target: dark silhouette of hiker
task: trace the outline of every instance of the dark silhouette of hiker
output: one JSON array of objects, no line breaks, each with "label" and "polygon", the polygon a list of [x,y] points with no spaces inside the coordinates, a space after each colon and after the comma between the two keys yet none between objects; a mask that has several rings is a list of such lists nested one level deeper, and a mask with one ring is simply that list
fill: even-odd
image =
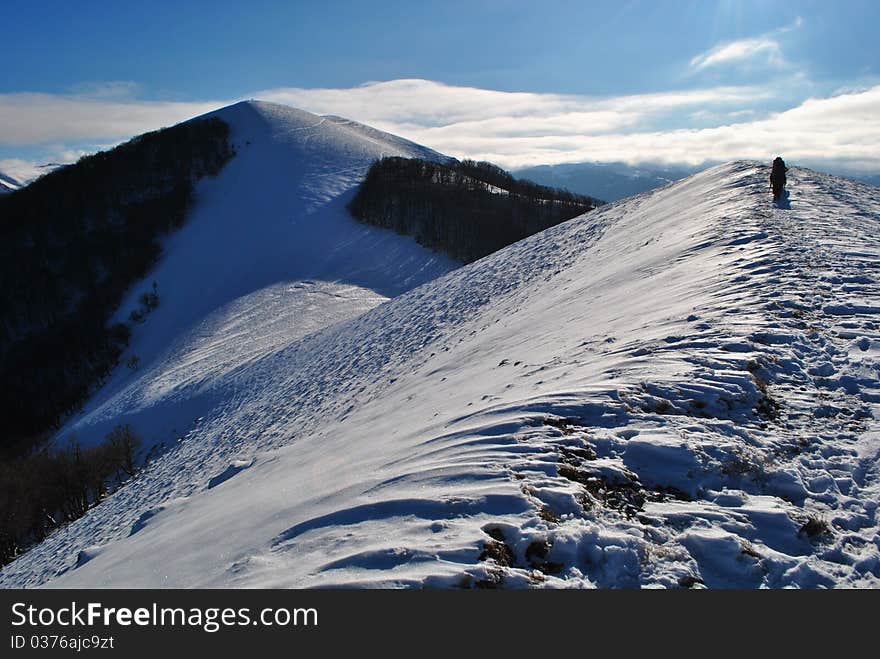
[{"label": "dark silhouette of hiker", "polygon": [[778,202],[781,199],[786,182],[786,177],[787,167],[781,157],[776,157],[773,162],[770,177],[770,181],[773,194],[773,200]]}]

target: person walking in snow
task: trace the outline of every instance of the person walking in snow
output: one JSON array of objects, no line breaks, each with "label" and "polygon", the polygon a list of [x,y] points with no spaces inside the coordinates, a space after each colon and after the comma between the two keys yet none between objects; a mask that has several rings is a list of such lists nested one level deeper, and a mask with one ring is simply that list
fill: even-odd
[{"label": "person walking in snow", "polygon": [[772,189],[774,201],[780,201],[786,182],[786,177],[787,167],[781,157],[776,157],[773,162],[770,177],[770,181]]}]

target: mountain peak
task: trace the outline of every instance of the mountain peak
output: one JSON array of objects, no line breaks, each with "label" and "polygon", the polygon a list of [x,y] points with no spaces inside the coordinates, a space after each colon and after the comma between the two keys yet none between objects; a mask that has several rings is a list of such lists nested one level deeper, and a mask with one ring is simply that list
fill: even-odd
[{"label": "mountain peak", "polygon": [[296,122],[313,122],[321,117],[317,115],[291,106],[255,99],[248,99],[230,105],[211,112],[203,116],[218,116],[223,119],[230,118],[250,113],[267,119],[274,119],[278,121]]},{"label": "mountain peak", "polygon": [[[230,126],[229,140],[236,153],[215,178],[202,179],[196,187],[195,203],[183,227],[167,240],[162,258],[144,280],[132,287],[113,321],[125,322],[155,281],[162,300],[140,332],[137,328],[123,362],[136,356],[139,366],[136,373],[120,365],[82,413],[62,429],[61,436],[73,432],[84,438],[101,438],[118,420],[121,409],[155,443],[171,440],[195,418],[189,401],[209,378],[209,370],[195,376],[182,366],[192,351],[204,351],[204,336],[210,336],[243,306],[261,301],[257,308],[288,320],[243,353],[226,344],[226,366],[213,365],[213,387],[223,387],[221,370],[231,371],[245,361],[352,313],[360,312],[456,267],[457,263],[390,231],[362,225],[350,217],[345,207],[372,162],[385,155],[424,156],[434,152],[395,136],[352,123],[346,124],[279,104],[249,100],[204,115],[219,118]],[[310,318],[309,307],[319,315]],[[178,373],[169,379],[168,369]]]}]

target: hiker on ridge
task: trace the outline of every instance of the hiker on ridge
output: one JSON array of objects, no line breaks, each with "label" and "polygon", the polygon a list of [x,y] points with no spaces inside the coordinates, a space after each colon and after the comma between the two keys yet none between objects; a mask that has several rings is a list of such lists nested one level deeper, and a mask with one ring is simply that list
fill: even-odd
[{"label": "hiker on ridge", "polygon": [[786,174],[787,168],[782,158],[780,157],[776,157],[773,162],[770,177],[770,181],[772,189],[774,201],[780,201],[786,181]]}]

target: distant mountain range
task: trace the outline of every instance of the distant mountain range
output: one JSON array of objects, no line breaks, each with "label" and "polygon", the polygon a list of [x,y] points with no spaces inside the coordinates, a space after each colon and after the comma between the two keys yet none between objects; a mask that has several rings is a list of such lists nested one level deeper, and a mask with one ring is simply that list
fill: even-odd
[{"label": "distant mountain range", "polygon": [[867,175],[861,176],[854,176],[850,177],[856,180],[868,183],[875,186],[880,186],[880,175]]},{"label": "distant mountain range", "polygon": [[42,176],[64,166],[70,163],[58,163],[53,162],[33,167],[29,167],[22,172],[17,172],[13,175],[6,171],[0,170],[0,194],[8,193],[25,186]]},{"label": "distant mountain range", "polygon": [[543,185],[567,189],[575,193],[586,194],[610,202],[663,186],[691,175],[702,168],[689,168],[682,166],[670,167],[662,166],[634,167],[621,162],[611,163],[577,163],[554,165],[544,165],[514,170],[514,175]]},{"label": "distant mountain range", "polygon": [[1,171],[0,172],[0,194],[4,194],[12,191],[20,187],[21,183],[17,180]]}]

